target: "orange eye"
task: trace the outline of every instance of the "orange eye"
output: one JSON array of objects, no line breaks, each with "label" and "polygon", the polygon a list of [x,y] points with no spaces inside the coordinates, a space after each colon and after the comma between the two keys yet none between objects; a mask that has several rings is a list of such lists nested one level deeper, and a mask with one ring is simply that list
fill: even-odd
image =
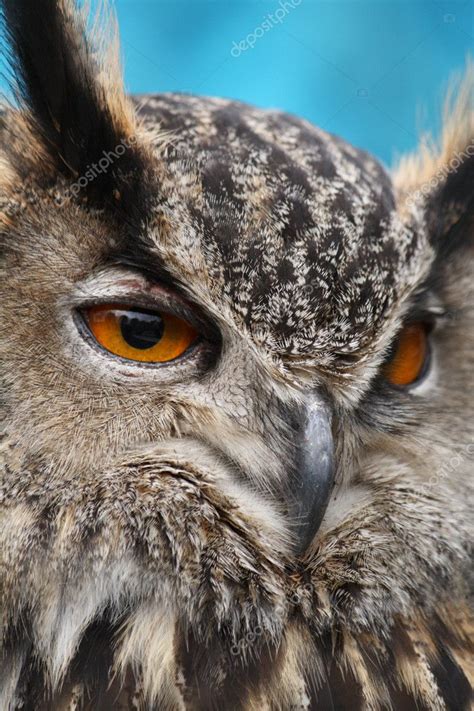
[{"label": "orange eye", "polygon": [[92,333],[100,345],[109,352],[128,360],[151,363],[164,363],[175,359],[184,354],[187,349],[197,340],[198,333],[189,323],[171,314],[148,311],[135,310],[119,304],[108,304],[89,307],[85,312],[87,322]]},{"label": "orange eye", "polygon": [[426,324],[421,322],[417,322],[405,326],[398,338],[393,355],[384,367],[384,374],[388,381],[393,385],[401,387],[410,385],[417,381],[423,373],[428,359],[429,353],[427,330]]}]

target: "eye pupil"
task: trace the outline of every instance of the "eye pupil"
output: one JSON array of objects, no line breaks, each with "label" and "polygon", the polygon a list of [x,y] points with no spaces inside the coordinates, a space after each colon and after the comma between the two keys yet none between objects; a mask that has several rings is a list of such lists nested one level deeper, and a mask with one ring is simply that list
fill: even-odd
[{"label": "eye pupil", "polygon": [[162,339],[164,331],[164,323],[162,318],[158,314],[137,313],[123,314],[120,319],[120,327],[122,336],[126,343],[134,348],[144,350],[154,347]]}]

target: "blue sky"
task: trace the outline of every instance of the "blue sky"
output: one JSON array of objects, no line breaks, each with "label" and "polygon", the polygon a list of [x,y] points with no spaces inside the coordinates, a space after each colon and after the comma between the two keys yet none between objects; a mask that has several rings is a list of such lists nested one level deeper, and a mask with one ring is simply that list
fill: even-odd
[{"label": "blue sky", "polygon": [[134,93],[177,91],[232,97],[264,107],[276,107],[298,114],[374,153],[389,165],[398,154],[415,147],[420,129],[436,129],[443,89],[453,71],[462,69],[466,56],[474,47],[473,4],[471,0],[323,0],[115,0],[121,31],[127,88]]}]

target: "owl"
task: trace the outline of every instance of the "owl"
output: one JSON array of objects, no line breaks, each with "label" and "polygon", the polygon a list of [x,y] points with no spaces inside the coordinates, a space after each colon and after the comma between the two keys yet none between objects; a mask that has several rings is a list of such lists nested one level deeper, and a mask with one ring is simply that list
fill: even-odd
[{"label": "owl", "polygon": [[474,445],[474,135],[472,66],[448,106],[440,143],[424,144],[389,174],[372,156],[294,116],[229,100],[174,94],[128,97],[122,83],[114,20],[105,9],[107,26],[90,22],[72,0],[2,0],[3,24],[16,99],[0,115],[1,356],[0,541],[0,710],[42,711],[462,711],[471,708],[472,638],[470,542]]}]

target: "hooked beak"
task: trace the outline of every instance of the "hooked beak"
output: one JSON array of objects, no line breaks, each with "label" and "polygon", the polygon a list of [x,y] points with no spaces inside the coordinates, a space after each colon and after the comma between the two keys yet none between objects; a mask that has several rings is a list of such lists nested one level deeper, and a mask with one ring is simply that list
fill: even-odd
[{"label": "hooked beak", "polygon": [[295,439],[296,453],[294,470],[290,482],[289,500],[290,504],[289,512],[295,537],[295,554],[302,555],[311,543],[320,525],[326,509],[334,480],[334,461],[332,427],[332,413],[330,407],[321,397],[310,402],[297,413],[295,425]]}]

